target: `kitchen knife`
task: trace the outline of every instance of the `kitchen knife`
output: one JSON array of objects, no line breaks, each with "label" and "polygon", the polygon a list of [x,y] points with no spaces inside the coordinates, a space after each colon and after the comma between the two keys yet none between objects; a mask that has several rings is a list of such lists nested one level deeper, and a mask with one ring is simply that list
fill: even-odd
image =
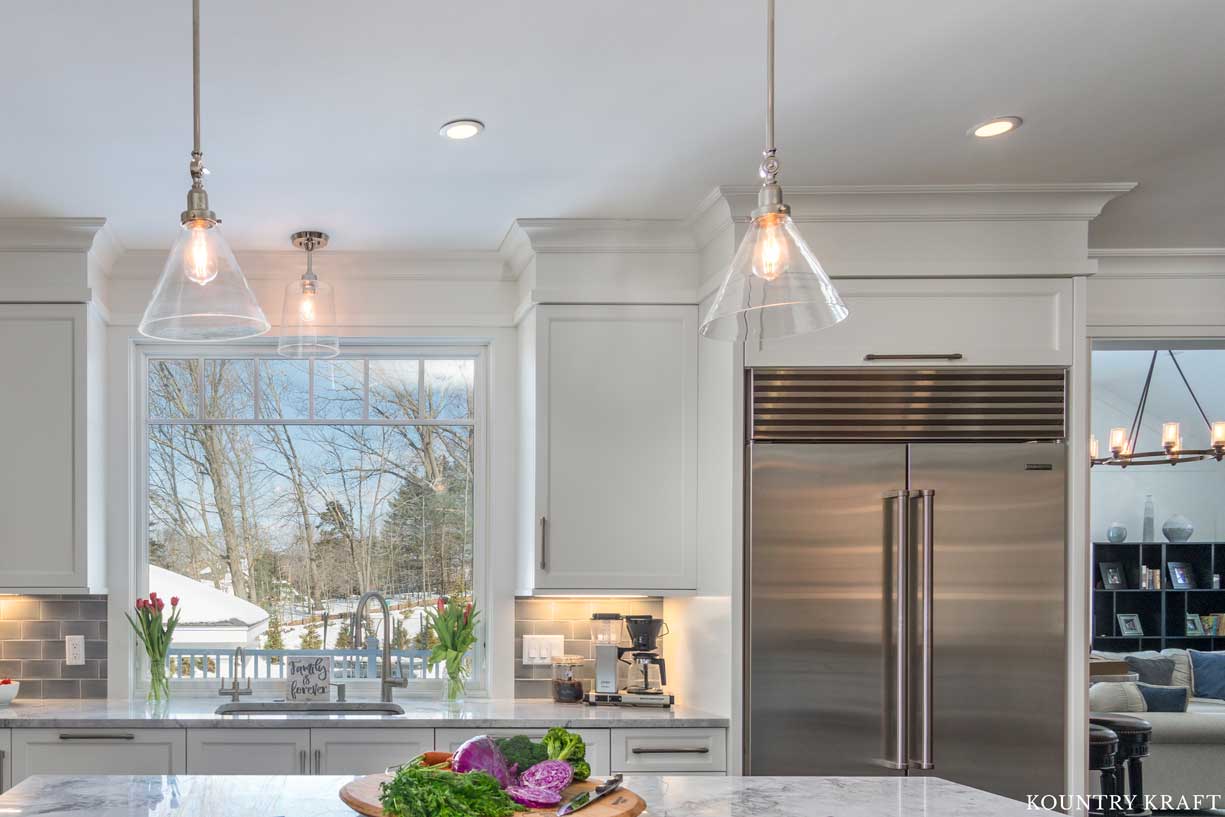
[{"label": "kitchen knife", "polygon": [[587,806],[601,797],[616,790],[621,786],[623,778],[621,773],[608,778],[593,790],[583,792],[577,795],[559,808],[557,812],[558,817],[563,817]]}]

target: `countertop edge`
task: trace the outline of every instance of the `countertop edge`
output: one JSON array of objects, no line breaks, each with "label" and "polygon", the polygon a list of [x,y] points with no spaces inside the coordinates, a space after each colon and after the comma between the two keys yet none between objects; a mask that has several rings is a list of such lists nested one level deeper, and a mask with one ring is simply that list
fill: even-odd
[{"label": "countertop edge", "polygon": [[723,718],[631,719],[561,719],[545,717],[478,719],[420,718],[396,716],[357,718],[323,718],[291,715],[266,717],[252,716],[218,716],[214,718],[140,718],[52,717],[0,718],[0,728],[121,728],[125,729],[166,728],[194,729],[231,728],[457,728],[473,729],[540,728],[559,726],[570,729],[679,728],[729,728],[729,721]]}]

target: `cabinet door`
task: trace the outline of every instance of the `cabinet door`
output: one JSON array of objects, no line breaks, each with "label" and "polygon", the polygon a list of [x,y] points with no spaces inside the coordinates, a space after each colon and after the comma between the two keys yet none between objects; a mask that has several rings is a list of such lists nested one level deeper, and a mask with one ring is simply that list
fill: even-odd
[{"label": "cabinet door", "polygon": [[311,730],[312,768],[314,774],[368,774],[382,772],[389,767],[405,763],[422,753],[433,749],[434,739],[433,729],[398,728],[324,728]]},{"label": "cabinet door", "polygon": [[[496,737],[506,737],[522,734],[538,741],[548,730],[544,728],[537,729],[527,728],[508,728],[504,729],[435,729],[435,750],[452,752],[471,737],[484,734]],[[581,735],[586,748],[585,757],[595,776],[606,776],[610,774],[611,765],[609,751],[609,729],[572,729],[568,731]]]},{"label": "cabinet door", "polygon": [[11,761],[12,755],[11,748],[11,730],[7,729],[0,729],[0,794],[11,787],[12,779],[12,766]]},{"label": "cabinet door", "polygon": [[279,775],[309,774],[310,729],[264,729],[205,728],[187,730],[187,771],[191,774]]},{"label": "cabinet door", "polygon": [[85,443],[85,356],[86,331],[84,306],[0,305],[0,382],[7,384],[5,398],[0,404],[0,451],[4,451],[4,466],[0,472],[0,589],[83,588],[87,586]]},{"label": "cabinet door", "polygon": [[184,731],[180,729],[32,729],[18,728],[12,730],[11,780],[14,785],[29,776],[38,774],[51,775],[151,775],[182,774],[187,771]]},{"label": "cabinet door", "polygon": [[536,588],[555,590],[663,590],[696,588],[696,422],[697,342],[696,307],[684,306],[541,306],[536,321]]},{"label": "cabinet door", "polygon": [[[1074,332],[1074,284],[1071,279],[845,279],[834,282],[850,310],[850,316],[840,324],[822,331],[758,345],[749,342],[744,355],[747,366],[916,366],[939,365],[974,366],[1066,366],[1072,363]],[[901,355],[934,356],[927,360],[864,360],[867,355]],[[939,356],[961,354],[960,360],[943,360]]]}]

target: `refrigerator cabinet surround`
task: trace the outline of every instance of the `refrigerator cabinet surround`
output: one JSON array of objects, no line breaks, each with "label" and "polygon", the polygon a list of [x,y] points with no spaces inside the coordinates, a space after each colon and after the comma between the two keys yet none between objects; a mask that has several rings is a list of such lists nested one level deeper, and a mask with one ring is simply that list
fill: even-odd
[{"label": "refrigerator cabinet surround", "polygon": [[1064,573],[1066,448],[1062,442],[1036,443],[755,443],[749,448],[746,577],[745,771],[757,775],[934,775],[1015,798],[1064,791]]}]

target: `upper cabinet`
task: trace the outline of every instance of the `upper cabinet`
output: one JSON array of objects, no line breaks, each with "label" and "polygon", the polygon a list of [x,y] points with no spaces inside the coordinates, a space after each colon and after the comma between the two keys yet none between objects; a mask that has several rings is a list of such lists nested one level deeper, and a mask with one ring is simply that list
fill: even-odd
[{"label": "upper cabinet", "polygon": [[944,279],[841,279],[834,282],[851,312],[848,319],[832,328],[759,346],[749,343],[745,353],[746,366],[918,366],[941,365],[972,366],[1071,366],[1075,333],[1074,280],[1070,278],[948,278]]},{"label": "upper cabinet", "polygon": [[519,591],[526,594],[603,591],[667,593],[696,590],[696,537],[697,309],[693,306],[538,305],[520,324],[521,415],[521,510]]},{"label": "upper cabinet", "polygon": [[102,550],[100,480],[91,477],[101,466],[101,366],[89,364],[91,341],[101,343],[102,327],[86,305],[0,304],[0,382],[6,383],[6,397],[0,405],[0,451],[5,452],[0,477],[0,592],[105,592],[105,558]]}]

